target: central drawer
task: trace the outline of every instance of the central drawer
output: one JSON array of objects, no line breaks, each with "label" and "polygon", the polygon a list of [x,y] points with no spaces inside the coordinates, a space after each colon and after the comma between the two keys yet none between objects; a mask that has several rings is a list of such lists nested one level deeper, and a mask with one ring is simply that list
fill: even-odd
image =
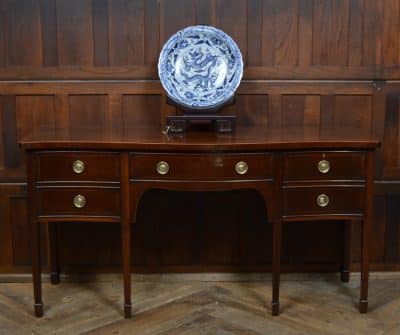
[{"label": "central drawer", "polygon": [[37,188],[37,203],[38,215],[45,216],[55,216],[72,215],[85,216],[89,215],[98,216],[120,216],[120,194],[119,189],[115,188],[67,187],[52,187],[50,188]]},{"label": "central drawer", "polygon": [[261,179],[268,179],[272,178],[273,172],[273,160],[271,154],[134,154],[131,159],[130,168],[130,174],[132,179],[138,179],[203,180],[238,180]]}]

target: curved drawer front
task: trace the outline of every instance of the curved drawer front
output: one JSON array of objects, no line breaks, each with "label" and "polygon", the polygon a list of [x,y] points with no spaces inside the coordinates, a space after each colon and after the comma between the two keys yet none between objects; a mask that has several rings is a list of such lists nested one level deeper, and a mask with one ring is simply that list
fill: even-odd
[{"label": "curved drawer front", "polygon": [[43,188],[37,189],[37,203],[38,215],[47,216],[77,215],[80,216],[90,215],[101,216],[119,216],[120,210],[120,195],[118,189],[108,188],[96,188],[73,187],[69,188]]},{"label": "curved drawer front", "polygon": [[38,181],[109,181],[119,181],[120,171],[119,158],[118,154],[108,153],[98,153],[78,152],[66,152],[42,153],[38,155]]},{"label": "curved drawer front", "polygon": [[365,180],[365,154],[358,152],[314,152],[304,153],[291,153],[285,156],[284,161],[284,181],[315,180]]},{"label": "curved drawer front", "polygon": [[320,215],[331,214],[343,215],[362,214],[364,209],[364,192],[365,188],[361,186],[323,186],[319,187],[301,187],[285,188],[283,191],[283,210],[284,216]]},{"label": "curved drawer front", "polygon": [[205,154],[201,155],[193,154],[139,154],[131,156],[130,173],[133,179],[198,180],[237,180],[260,179],[268,179],[272,178],[273,172],[273,160],[271,155],[265,154]]}]

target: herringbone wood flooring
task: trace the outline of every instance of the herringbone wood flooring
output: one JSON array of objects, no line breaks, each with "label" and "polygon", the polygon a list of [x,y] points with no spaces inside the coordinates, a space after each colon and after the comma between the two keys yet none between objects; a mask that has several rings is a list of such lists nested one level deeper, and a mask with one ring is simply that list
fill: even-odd
[{"label": "herringbone wood flooring", "polygon": [[133,280],[132,293],[134,306],[132,319],[126,320],[122,318],[122,280],[117,276],[111,276],[107,279],[78,282],[67,280],[56,286],[44,282],[43,291],[45,307],[45,316],[40,319],[34,318],[32,310],[32,288],[29,282],[0,284],[0,335],[29,334],[112,334],[165,335],[242,334],[246,335],[275,334],[358,334],[369,335],[387,334],[393,335],[400,334],[400,274],[386,274],[372,275],[370,282],[370,313],[361,316],[357,310],[357,304],[359,289],[359,276],[353,275],[351,282],[347,284],[342,283],[333,275],[308,275],[300,276],[294,279],[284,275],[281,287],[281,315],[275,318],[270,315],[271,280],[259,281],[199,281],[176,279],[180,276],[140,279]]}]

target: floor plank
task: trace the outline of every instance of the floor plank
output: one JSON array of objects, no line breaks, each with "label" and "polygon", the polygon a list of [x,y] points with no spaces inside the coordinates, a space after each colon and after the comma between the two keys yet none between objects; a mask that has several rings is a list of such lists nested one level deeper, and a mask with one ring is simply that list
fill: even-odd
[{"label": "floor plank", "polygon": [[112,276],[105,280],[77,281],[65,280],[59,285],[53,286],[45,280],[43,287],[43,295],[45,306],[45,317],[38,319],[33,316],[32,305],[32,288],[30,283],[22,281],[0,283],[0,335],[50,334],[65,335],[91,334],[190,335],[201,335],[205,334],[230,335],[234,334],[253,335],[276,334],[282,335],[319,334],[329,335],[338,334],[389,335],[400,334],[400,274],[370,276],[370,310],[368,314],[360,315],[357,309],[359,289],[359,275],[353,275],[349,284],[341,283],[335,274],[321,275],[308,275],[298,280],[294,279],[289,275],[284,275],[281,287],[281,315],[274,318],[270,314],[271,281],[258,279],[252,280],[218,281],[213,276],[211,280],[194,280],[195,276],[190,276],[183,280],[177,275],[167,278],[160,276],[134,278],[132,285],[133,317],[127,320],[122,317],[122,282],[118,276]]}]

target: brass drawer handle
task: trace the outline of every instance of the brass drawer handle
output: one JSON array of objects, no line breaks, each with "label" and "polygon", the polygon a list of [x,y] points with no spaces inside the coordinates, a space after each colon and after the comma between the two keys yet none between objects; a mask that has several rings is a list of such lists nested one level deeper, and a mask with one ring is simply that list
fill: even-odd
[{"label": "brass drawer handle", "polygon": [[168,163],[164,161],[161,161],[157,163],[156,168],[157,173],[161,175],[166,175],[169,171],[169,165]]},{"label": "brass drawer handle", "polygon": [[324,174],[328,173],[330,170],[330,162],[326,160],[320,160],[318,164],[318,168],[319,172],[323,173]]},{"label": "brass drawer handle", "polygon": [[73,205],[77,208],[84,208],[86,204],[86,199],[84,195],[78,194],[73,199]]},{"label": "brass drawer handle", "polygon": [[85,165],[83,161],[79,160],[75,160],[73,163],[72,168],[74,173],[79,174],[83,173],[85,170]]},{"label": "brass drawer handle", "polygon": [[236,173],[240,174],[238,175],[243,175],[247,173],[248,171],[248,165],[247,163],[243,161],[240,161],[236,163],[235,168]]},{"label": "brass drawer handle", "polygon": [[325,194],[320,194],[319,196],[318,194],[317,201],[317,205],[320,207],[326,207],[329,203],[329,197]]}]

